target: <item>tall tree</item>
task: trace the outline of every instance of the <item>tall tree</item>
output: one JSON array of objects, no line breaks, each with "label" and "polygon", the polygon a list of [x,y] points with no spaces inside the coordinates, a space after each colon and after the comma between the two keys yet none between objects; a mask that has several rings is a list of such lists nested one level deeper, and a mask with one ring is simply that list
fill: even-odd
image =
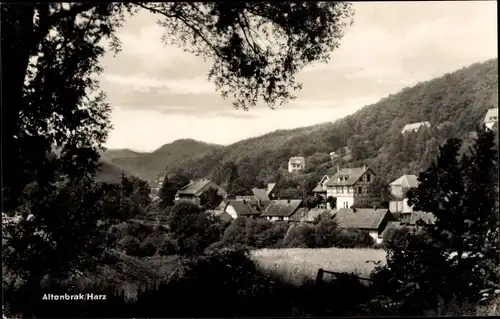
[{"label": "tall tree", "polygon": [[[246,109],[256,104],[259,97],[271,107],[294,98],[292,91],[301,87],[294,77],[304,66],[314,62],[328,60],[330,51],[338,47],[344,27],[350,20],[352,12],[348,3],[333,2],[297,3],[282,2],[270,3],[217,2],[189,3],[185,2],[152,4],[148,2],[129,3],[57,3],[1,4],[1,44],[2,76],[10,81],[2,81],[2,177],[3,211],[9,212],[20,211],[33,213],[36,217],[30,222],[20,224],[14,253],[40,257],[44,251],[59,247],[43,268],[59,272],[85,261],[97,261],[89,246],[100,241],[100,227],[107,225],[106,216],[115,213],[98,208],[99,201],[89,201],[91,190],[100,188],[91,181],[97,171],[99,155],[111,126],[109,120],[110,108],[94,77],[102,71],[99,60],[106,51],[102,40],[110,39],[111,49],[116,54],[120,48],[115,32],[127,16],[144,9],[157,15],[166,33],[165,42],[177,44],[188,51],[212,59],[213,63],[209,76],[223,96],[233,98],[234,106]],[[33,245],[33,230],[41,229],[47,236],[36,236],[41,245]],[[30,278],[37,278],[44,273],[29,267]],[[57,214],[40,205],[47,199],[53,200],[53,204],[48,204]],[[60,154],[51,161],[47,155],[56,147]],[[71,191],[58,180],[58,175],[63,176],[71,187]],[[9,267],[20,267],[15,259],[9,259]],[[82,222],[85,227],[76,222],[71,228],[65,224],[76,220]],[[72,238],[78,239],[80,244],[69,246]],[[74,197],[56,194],[78,192]],[[26,257],[35,266],[37,258]],[[57,226],[66,225],[60,232],[53,228]],[[76,230],[78,237],[70,231]]]},{"label": "tall tree", "polygon": [[[114,33],[123,21],[126,13],[133,14],[141,8],[157,15],[161,26],[165,28],[165,42],[178,45],[187,51],[209,58],[214,62],[208,75],[224,97],[233,97],[234,106],[245,109],[256,104],[261,97],[271,107],[294,98],[291,91],[301,88],[294,75],[309,63],[329,60],[331,51],[338,47],[344,27],[351,22],[352,11],[349,3],[338,2],[292,3],[287,2],[259,3],[230,2],[166,3],[135,2],[131,3],[102,3],[68,4],[64,3],[2,4],[1,11],[3,76],[10,80],[2,82],[3,128],[2,150],[10,156],[4,158],[4,167],[9,167],[2,178],[6,209],[16,208],[16,200],[26,185],[35,178],[30,167],[40,167],[43,158],[53,144],[62,145],[69,160],[75,155],[95,166],[99,151],[109,128],[109,108],[104,101],[105,95],[97,91],[97,83],[89,76],[101,71],[98,60],[105,52],[101,39],[112,38],[113,49],[119,50],[119,42]],[[85,172],[93,170],[89,166]]]},{"label": "tall tree", "polygon": [[[498,282],[498,252],[500,248],[498,233],[498,152],[495,148],[493,133],[479,130],[477,138],[469,154],[459,158],[461,143],[459,139],[450,139],[441,148],[437,160],[425,171],[419,174],[419,186],[408,192],[409,204],[414,205],[415,209],[433,213],[436,218],[435,224],[422,224],[420,234],[407,234],[405,240],[396,245],[389,245],[387,263],[391,273],[392,290],[415,304],[419,299],[425,299],[428,304],[419,306],[435,307],[439,297],[447,301],[454,299],[460,302],[476,302],[480,296],[479,292]],[[414,270],[409,277],[408,270],[402,270],[402,265],[410,265]],[[437,280],[441,283],[438,287],[432,283]]]}]

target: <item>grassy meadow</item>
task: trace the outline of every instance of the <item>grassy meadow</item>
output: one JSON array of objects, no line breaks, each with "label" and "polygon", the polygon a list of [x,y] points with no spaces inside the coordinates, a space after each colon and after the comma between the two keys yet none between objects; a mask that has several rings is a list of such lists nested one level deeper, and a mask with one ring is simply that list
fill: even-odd
[{"label": "grassy meadow", "polygon": [[384,250],[378,249],[350,249],[328,248],[308,249],[296,248],[290,249],[263,249],[252,251],[252,257],[264,271],[273,273],[290,281],[299,284],[307,280],[315,280],[319,268],[329,271],[340,272],[353,273],[361,277],[368,278],[371,272],[376,266],[373,261],[378,261],[385,262],[386,254]]}]

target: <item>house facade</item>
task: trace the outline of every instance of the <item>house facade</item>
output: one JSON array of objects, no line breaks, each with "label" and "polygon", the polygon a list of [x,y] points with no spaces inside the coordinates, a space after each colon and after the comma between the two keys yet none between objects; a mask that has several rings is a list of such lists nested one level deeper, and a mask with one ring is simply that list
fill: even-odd
[{"label": "house facade", "polygon": [[302,200],[272,200],[267,206],[264,212],[261,216],[265,218],[270,221],[289,221],[294,214],[300,210],[304,210]]},{"label": "house facade", "polygon": [[416,175],[404,175],[390,183],[390,188],[392,200],[389,203],[389,208],[391,212],[396,213],[410,214],[414,209],[408,203],[408,199],[406,193],[409,189],[418,187],[418,179]]},{"label": "house facade", "polygon": [[288,172],[291,173],[299,171],[305,168],[306,163],[304,157],[292,157],[289,159],[288,166]]},{"label": "house facade", "polygon": [[489,109],[486,114],[484,119],[484,123],[487,128],[487,129],[491,130],[496,122],[498,121],[498,108],[491,108],[493,109]]},{"label": "house facade", "polygon": [[217,185],[211,181],[207,179],[200,179],[202,180],[192,181],[187,185],[180,189],[176,194],[174,199],[177,203],[177,201],[188,201],[192,203],[197,205],[201,205],[201,195],[210,189],[216,189],[221,197],[225,198],[227,194],[224,190]]},{"label": "house facade", "polygon": [[422,127],[429,127],[432,125],[427,121],[422,121],[424,122],[419,122],[407,124],[404,126],[401,132],[401,134],[403,134],[411,132],[416,132]]},{"label": "house facade", "polygon": [[338,169],[337,173],[330,178],[328,182],[326,182],[326,194],[327,198],[331,196],[337,199],[337,208],[350,208],[359,200],[367,197],[369,185],[374,181],[376,174],[369,168],[365,166],[362,167]]}]

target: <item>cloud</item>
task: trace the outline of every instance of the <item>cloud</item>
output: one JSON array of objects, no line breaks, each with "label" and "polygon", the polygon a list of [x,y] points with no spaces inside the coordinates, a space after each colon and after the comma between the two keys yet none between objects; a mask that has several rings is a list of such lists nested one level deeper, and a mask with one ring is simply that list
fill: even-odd
[{"label": "cloud", "polygon": [[175,139],[189,137],[215,143],[229,143],[275,130],[310,125],[340,118],[404,88],[474,63],[497,57],[496,1],[431,2],[409,2],[354,2],[355,13],[353,26],[346,29],[340,47],[332,53],[330,63],[310,65],[296,77],[303,83],[303,90],[298,92],[296,100],[272,112],[262,102],[248,112],[233,110],[230,99],[225,101],[206,78],[210,63],[178,48],[161,43],[162,28],[156,25],[154,15],[143,12],[129,19],[118,35],[123,43],[123,51],[116,57],[107,54],[103,59],[104,72],[101,77],[102,85],[114,110],[112,120],[115,127],[108,142],[109,147],[128,147],[150,150]]},{"label": "cloud", "polygon": [[212,93],[215,91],[215,87],[212,83],[207,81],[204,77],[200,76],[189,79],[168,79],[166,78],[160,79],[142,74],[134,74],[126,76],[117,74],[105,74],[103,77],[104,80],[114,85],[122,86],[130,90],[130,89],[142,92],[150,92],[155,89],[162,89],[175,94],[197,94]]}]

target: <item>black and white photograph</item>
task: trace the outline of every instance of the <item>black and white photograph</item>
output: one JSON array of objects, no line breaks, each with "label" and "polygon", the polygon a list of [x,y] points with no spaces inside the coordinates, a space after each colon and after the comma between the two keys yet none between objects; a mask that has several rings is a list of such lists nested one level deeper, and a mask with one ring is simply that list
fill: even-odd
[{"label": "black and white photograph", "polygon": [[1,58],[0,65],[2,260],[2,318],[235,318],[284,317],[500,316],[500,258],[497,1],[266,1],[160,2],[1,2]]}]

